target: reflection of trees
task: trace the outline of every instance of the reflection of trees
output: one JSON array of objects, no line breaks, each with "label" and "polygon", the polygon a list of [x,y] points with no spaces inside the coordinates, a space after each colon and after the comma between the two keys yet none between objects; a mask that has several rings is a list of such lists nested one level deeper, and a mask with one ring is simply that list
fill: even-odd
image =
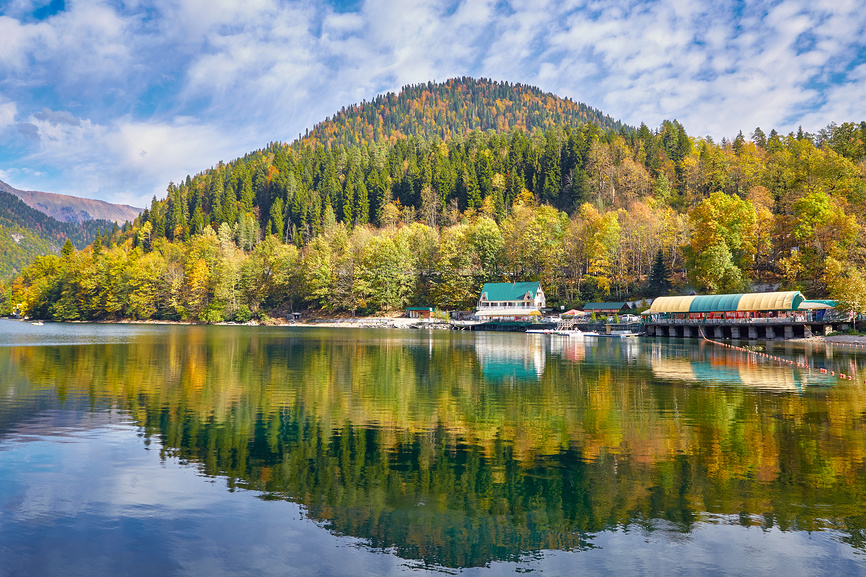
[{"label": "reflection of trees", "polygon": [[693,387],[676,376],[652,376],[658,365],[677,367],[677,359],[654,358],[645,365],[625,362],[612,344],[587,347],[587,363],[574,363],[548,357],[542,374],[531,380],[496,381],[485,378],[473,335],[364,332],[294,332],[193,328],[168,330],[164,340],[128,344],[0,349],[0,365],[25,375],[27,383],[0,392],[24,399],[49,394],[128,411],[149,435],[160,436],[165,455],[197,463],[207,475],[225,476],[232,485],[303,503],[311,515],[338,533],[363,537],[374,547],[393,548],[401,555],[450,566],[472,566],[545,548],[591,547],[592,533],[634,523],[652,530],[659,518],[685,532],[707,514],[737,515],[741,522],[811,530],[836,527],[856,546],[863,547],[866,436],[863,430],[864,398],[857,385],[772,394],[745,387]]}]

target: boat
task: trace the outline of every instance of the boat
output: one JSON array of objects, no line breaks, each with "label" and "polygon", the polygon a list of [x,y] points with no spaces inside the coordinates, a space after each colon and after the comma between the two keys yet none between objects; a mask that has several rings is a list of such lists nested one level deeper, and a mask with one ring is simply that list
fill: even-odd
[{"label": "boat", "polygon": [[639,333],[634,332],[630,330],[612,330],[610,336],[617,336],[621,338],[625,338],[638,337]]},{"label": "boat", "polygon": [[584,336],[584,333],[578,329],[571,330],[558,330],[554,333],[561,336],[574,337],[580,337]]},{"label": "boat", "polygon": [[31,324],[35,326],[43,326],[43,322],[40,320],[41,321],[32,322]]},{"label": "boat", "polygon": [[612,331],[611,333],[607,333],[589,332],[583,333],[584,336],[591,337],[620,338],[627,338],[638,337],[640,334],[630,331]]},{"label": "boat", "polygon": [[528,333],[535,334],[553,334],[557,332],[553,329],[528,329],[524,332]]}]

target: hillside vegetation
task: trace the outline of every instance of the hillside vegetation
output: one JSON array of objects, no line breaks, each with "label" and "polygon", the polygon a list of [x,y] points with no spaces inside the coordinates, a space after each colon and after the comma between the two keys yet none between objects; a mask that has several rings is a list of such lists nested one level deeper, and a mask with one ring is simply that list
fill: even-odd
[{"label": "hillside vegetation", "polygon": [[68,238],[77,248],[83,248],[92,242],[98,229],[109,231],[116,225],[106,220],[92,220],[81,224],[62,222],[26,205],[19,197],[0,189],[0,281],[9,280],[38,256],[59,252],[61,246]]},{"label": "hillside vegetation", "polygon": [[376,97],[373,101],[352,105],[313,127],[303,138],[299,137],[298,145],[315,147],[320,144],[328,148],[335,145],[354,146],[385,142],[393,144],[410,136],[422,141],[445,140],[477,130],[506,133],[516,129],[529,132],[557,127],[576,127],[588,123],[610,130],[619,130],[626,127],[622,123],[585,104],[561,98],[532,86],[465,77],[438,83],[431,82],[406,86],[398,94],[388,93]]},{"label": "hillside vegetation", "polygon": [[[569,306],[589,300],[639,298],[692,287],[703,292],[739,292],[758,284],[803,290],[811,297],[830,296],[857,310],[866,309],[862,228],[866,222],[866,123],[831,125],[816,134],[765,134],[760,128],[721,142],[690,136],[678,121],[665,121],[658,129],[625,127],[590,109],[522,86],[461,78],[441,85],[423,84],[345,110],[290,145],[277,143],[168,186],[166,200],[156,200],[127,230],[113,233],[89,250],[39,259],[13,283],[14,298],[32,315],[59,318],[189,318],[213,321],[277,313],[295,307],[361,312],[398,309],[410,304],[431,304],[447,309],[471,307],[482,281],[541,280],[551,304]],[[504,113],[489,120],[447,124],[449,110],[458,118],[485,118],[491,107]]]}]

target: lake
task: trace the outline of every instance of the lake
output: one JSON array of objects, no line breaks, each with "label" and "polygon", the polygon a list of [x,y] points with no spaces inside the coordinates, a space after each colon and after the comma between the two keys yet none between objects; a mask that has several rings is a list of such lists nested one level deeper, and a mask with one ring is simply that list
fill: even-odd
[{"label": "lake", "polygon": [[[743,343],[772,356],[760,356],[706,342],[672,339],[581,339],[520,333],[291,327],[44,324],[0,320],[0,577],[23,575],[106,576],[135,575],[505,575],[530,572],[542,575],[866,575],[866,351],[817,343]],[[822,368],[858,377],[849,381],[818,371]]]}]

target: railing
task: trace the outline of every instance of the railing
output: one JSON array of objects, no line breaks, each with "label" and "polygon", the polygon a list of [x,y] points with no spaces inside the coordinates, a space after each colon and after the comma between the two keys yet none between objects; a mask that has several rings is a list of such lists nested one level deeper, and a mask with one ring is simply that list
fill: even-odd
[{"label": "railing", "polygon": [[653,319],[644,322],[648,324],[698,325],[747,325],[792,324],[833,323],[844,322],[850,319],[843,315],[826,315],[820,319],[804,317],[753,318],[727,319]]},{"label": "railing", "polygon": [[510,311],[524,311],[528,312],[533,311],[539,311],[538,307],[534,306],[525,306],[527,307],[519,306],[504,307],[498,306],[485,306],[481,307],[477,307],[475,310],[476,314],[481,313],[493,312]]}]

